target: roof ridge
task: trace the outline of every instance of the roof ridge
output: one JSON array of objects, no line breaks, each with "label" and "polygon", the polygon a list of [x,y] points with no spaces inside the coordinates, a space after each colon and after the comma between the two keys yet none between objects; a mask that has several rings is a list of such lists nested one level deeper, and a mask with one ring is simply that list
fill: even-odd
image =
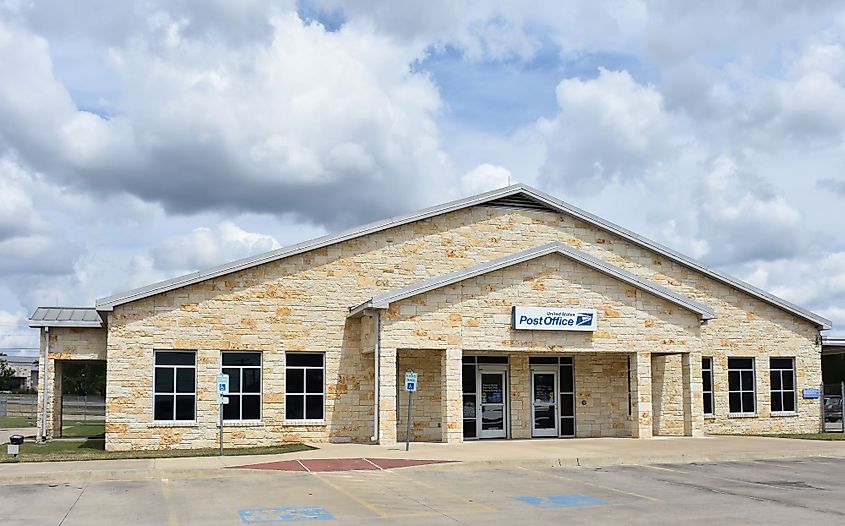
[{"label": "roof ridge", "polygon": [[831,321],[810,311],[761,289],[703,264],[661,244],[534,188],[524,183],[517,183],[512,185],[401,215],[281,248],[155,283],[97,299],[95,305],[96,310],[108,311],[119,305],[178,288],[327,246],[412,222],[421,220],[519,193],[546,204],[560,213],[564,213],[603,229],[645,249],[655,252],[712,278],[813,323],[821,329],[828,329],[832,327]]}]

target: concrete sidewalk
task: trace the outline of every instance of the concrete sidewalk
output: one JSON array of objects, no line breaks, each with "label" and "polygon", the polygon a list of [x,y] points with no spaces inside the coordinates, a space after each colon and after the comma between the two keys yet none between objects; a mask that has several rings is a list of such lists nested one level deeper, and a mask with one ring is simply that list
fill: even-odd
[{"label": "concrete sidewalk", "polygon": [[[315,444],[320,449],[277,455],[266,455],[112,460],[0,464],[0,484],[60,483],[109,480],[140,480],[158,478],[201,478],[255,476],[277,477],[278,472],[227,468],[259,463],[299,459],[354,458],[395,458],[455,461],[454,464],[438,465],[438,469],[455,469],[487,467],[561,467],[653,464],[821,457],[845,457],[845,441],[818,441],[736,436],[714,436],[701,438],[612,439],[476,441],[455,445],[428,443],[412,443],[410,452],[404,452],[404,444],[389,446],[350,444]],[[412,469],[429,469],[424,466]]]}]

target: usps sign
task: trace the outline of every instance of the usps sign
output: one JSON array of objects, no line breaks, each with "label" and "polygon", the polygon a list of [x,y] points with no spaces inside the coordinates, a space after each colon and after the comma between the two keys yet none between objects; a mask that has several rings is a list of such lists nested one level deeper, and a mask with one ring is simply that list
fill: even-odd
[{"label": "usps sign", "polygon": [[516,330],[542,330],[565,331],[595,331],[597,327],[597,309],[574,309],[539,307],[531,307],[513,306],[512,311],[512,327]]}]

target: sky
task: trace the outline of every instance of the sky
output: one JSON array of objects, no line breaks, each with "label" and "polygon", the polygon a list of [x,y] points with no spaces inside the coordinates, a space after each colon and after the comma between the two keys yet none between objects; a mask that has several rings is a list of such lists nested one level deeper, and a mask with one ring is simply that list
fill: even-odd
[{"label": "sky", "polygon": [[37,346],[37,332],[25,326],[35,306],[93,306],[96,298],[347,228],[514,183],[529,184],[833,320],[833,334],[845,334],[845,3],[821,0],[599,1],[339,0],[156,0],[130,1],[0,0],[0,352],[27,353]]}]

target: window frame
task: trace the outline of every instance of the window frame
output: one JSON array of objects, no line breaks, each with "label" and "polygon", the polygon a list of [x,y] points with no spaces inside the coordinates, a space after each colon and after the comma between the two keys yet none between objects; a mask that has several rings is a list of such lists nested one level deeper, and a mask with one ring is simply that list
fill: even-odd
[{"label": "window frame", "polygon": [[[157,425],[176,424],[197,424],[197,350],[185,349],[153,349],[152,371],[151,408],[152,423]],[[160,354],[166,354],[168,353],[192,353],[194,358],[193,365],[157,365],[156,357]],[[169,368],[173,370],[173,392],[165,392],[161,393],[157,392],[155,378],[157,368]],[[173,404],[173,419],[156,419],[155,410],[156,396],[172,396]],[[188,420],[176,418],[176,395],[181,396],[193,396],[193,418]],[[193,369],[193,392],[189,393],[180,393],[176,391],[177,373],[178,369]]]},{"label": "window frame", "polygon": [[[796,361],[795,357],[779,356],[772,356],[769,358],[770,404],[770,410],[773,415],[789,415],[796,414],[798,402],[797,387],[797,380]],[[772,360],[776,359],[781,360],[791,360],[791,369],[775,368],[772,367]],[[792,374],[792,389],[783,389],[783,373],[790,370]],[[781,389],[774,389],[771,380],[771,374],[776,371],[781,373]],[[793,406],[791,410],[784,409],[784,400],[783,395],[790,392],[793,394],[792,400]],[[776,393],[780,396],[782,409],[778,411],[773,410],[773,401]]]},{"label": "window frame", "polygon": [[[220,351],[220,374],[223,374],[224,369],[238,369],[240,375],[238,384],[242,390],[236,393],[231,393],[231,388],[232,382],[230,377],[230,393],[238,396],[240,406],[239,411],[240,418],[234,419],[225,417],[225,410],[223,419],[224,425],[227,423],[254,423],[263,421],[263,392],[264,388],[263,373],[263,353],[260,351]],[[257,394],[259,401],[259,414],[258,418],[243,418],[243,400],[244,394],[248,396],[256,396],[256,393],[244,393],[243,391],[243,372],[246,368],[252,370],[257,369],[259,373],[259,391]],[[259,365],[255,366],[249,365],[234,365],[230,366],[224,365],[223,360],[225,354],[257,354],[259,357]],[[223,396],[229,396],[228,394]]]},{"label": "window frame", "polygon": [[[318,351],[289,351],[285,353],[285,363],[284,368],[285,372],[284,403],[284,422],[294,424],[322,424],[326,422],[327,406],[327,395],[326,391],[327,379],[327,374],[326,353]],[[307,392],[307,375],[303,372],[303,392],[298,392],[292,393],[288,391],[289,383],[288,381],[290,369],[300,369],[304,371],[311,369],[323,370],[323,376],[322,389],[320,393],[311,392]],[[291,366],[288,359],[289,355],[318,355],[322,357],[322,364],[320,367],[299,365]],[[302,396],[303,400],[303,418],[300,419],[288,417],[288,395],[298,396]],[[307,396],[322,396],[322,418],[317,419],[313,418],[307,418]]]},{"label": "window frame", "polygon": [[[758,416],[757,386],[756,369],[756,361],[755,357],[740,356],[736,357],[727,357],[728,385],[728,402],[729,416]],[[742,372],[751,370],[752,386],[752,390],[743,389],[742,376]],[[731,360],[751,360],[751,368],[731,368]],[[746,411],[743,402],[743,393],[752,393],[753,411]],[[733,411],[730,401],[732,393],[740,393],[740,411]],[[740,383],[739,390],[731,389],[730,373],[734,371],[738,372]]]},{"label": "window frame", "polygon": [[[702,356],[702,391],[703,413],[705,417],[711,417],[715,416],[714,378],[714,359],[710,356]],[[711,404],[710,412],[707,411],[706,405],[704,402],[705,398],[704,395],[708,393],[710,396],[710,406]],[[704,379],[704,371],[709,371],[710,377],[709,385],[705,384]],[[709,361],[709,365],[705,368],[704,361]]]}]

